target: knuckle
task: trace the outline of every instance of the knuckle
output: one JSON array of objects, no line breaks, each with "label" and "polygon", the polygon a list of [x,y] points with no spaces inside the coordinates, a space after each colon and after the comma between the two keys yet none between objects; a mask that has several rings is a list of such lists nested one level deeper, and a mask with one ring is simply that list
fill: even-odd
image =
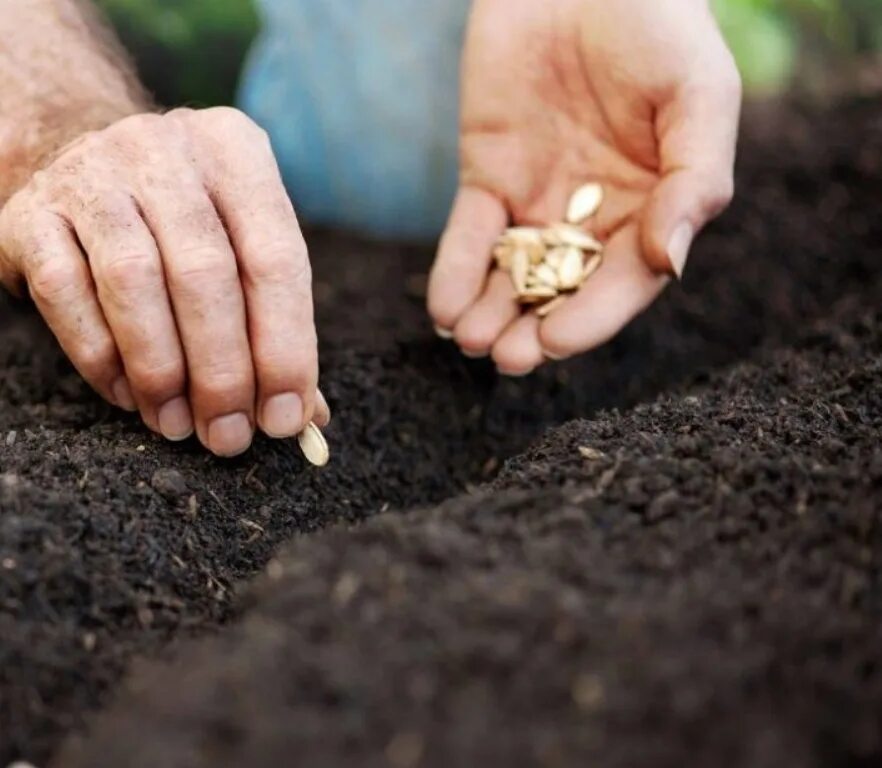
[{"label": "knuckle", "polygon": [[115,345],[110,338],[104,340],[82,341],[72,352],[71,357],[76,366],[86,378],[93,380],[103,379],[115,370],[117,354]]},{"label": "knuckle", "polygon": [[159,259],[148,253],[143,252],[120,253],[108,259],[102,270],[104,281],[108,289],[117,297],[123,299],[130,296],[140,294],[147,290],[152,290],[162,279],[162,268]]},{"label": "knuckle", "polygon": [[39,262],[31,271],[28,277],[28,284],[32,297],[39,303],[56,304],[67,300],[71,295],[81,291],[82,271],[82,266],[64,258],[49,258]]},{"label": "knuckle", "polygon": [[286,382],[292,382],[304,388],[318,379],[318,360],[317,341],[313,326],[298,333],[297,343],[283,346],[275,345],[269,348],[256,350],[255,360],[261,380],[274,386],[282,385]]},{"label": "knuckle", "polygon": [[199,393],[202,398],[210,402],[246,401],[253,388],[253,372],[248,364],[232,365],[225,363],[216,363],[191,372],[194,387]]},{"label": "knuckle", "polygon": [[291,242],[291,244],[279,244],[269,247],[256,249],[252,258],[247,260],[247,271],[249,279],[255,282],[269,282],[287,284],[311,284],[311,265],[303,247]]},{"label": "knuckle", "polygon": [[196,110],[189,107],[177,107],[166,112],[164,116],[167,120],[183,122],[189,122],[200,113]]},{"label": "knuckle", "polygon": [[255,136],[266,135],[266,132],[242,111],[232,107],[220,106],[205,110],[202,114],[221,130],[236,134],[245,132]]},{"label": "knuckle", "polygon": [[269,134],[242,111],[231,107],[213,107],[204,111],[205,118],[209,120],[212,128],[223,140],[232,142],[246,138],[253,153],[262,151],[265,155],[270,150],[271,144]]},{"label": "knuckle", "polygon": [[148,398],[155,401],[166,399],[184,390],[186,377],[183,361],[172,361],[161,363],[152,362],[148,359],[127,361],[126,368],[127,374],[135,389],[143,394]]},{"label": "knuckle", "polygon": [[95,135],[95,139],[99,141],[106,136],[116,139],[124,137],[128,138],[132,137],[139,138],[143,136],[154,136],[160,133],[167,123],[161,115],[150,113],[142,113],[126,117],[116,123],[106,130]]},{"label": "knuckle", "polygon": [[235,262],[218,248],[200,245],[181,249],[173,258],[173,268],[176,278],[184,284],[198,286],[228,281],[235,278]]}]

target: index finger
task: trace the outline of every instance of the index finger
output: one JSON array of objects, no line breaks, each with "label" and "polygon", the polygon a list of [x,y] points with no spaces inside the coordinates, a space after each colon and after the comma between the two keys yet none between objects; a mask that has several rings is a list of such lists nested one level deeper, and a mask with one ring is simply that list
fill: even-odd
[{"label": "index finger", "polygon": [[465,186],[460,188],[453,206],[449,221],[440,243],[437,257],[431,272],[428,293],[428,309],[440,333],[449,333],[469,307],[481,296],[488,278],[493,246],[496,240],[505,229],[508,219],[506,209],[497,197],[478,187]]}]

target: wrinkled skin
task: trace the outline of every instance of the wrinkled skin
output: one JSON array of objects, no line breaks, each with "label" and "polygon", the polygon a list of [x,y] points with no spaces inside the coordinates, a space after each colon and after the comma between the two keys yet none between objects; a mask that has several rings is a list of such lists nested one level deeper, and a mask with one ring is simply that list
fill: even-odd
[{"label": "wrinkled skin", "polygon": [[[604,343],[657,297],[672,275],[681,275],[694,235],[730,202],[742,84],[705,0],[615,0],[477,0],[471,17],[464,56],[460,188],[430,280],[429,311],[441,335],[452,335],[465,353],[475,357],[490,354],[501,371],[518,376],[529,372],[549,358],[558,359],[584,352]],[[588,227],[608,244],[604,267],[574,296],[545,320],[519,311],[508,275],[490,269],[491,244],[509,222],[539,224],[562,219],[571,193],[585,181],[600,181],[608,194],[600,212]]]},{"label": "wrinkled skin", "polygon": [[[108,37],[80,0],[7,0],[1,18],[0,103],[20,106],[0,115],[0,279],[11,290],[29,293],[79,373],[109,402],[140,414],[148,427],[175,441],[194,433],[216,455],[232,456],[246,451],[257,428],[276,438],[296,435],[311,418],[323,426],[331,417],[318,389],[318,364],[307,250],[265,133],[241,112],[227,108],[154,113]],[[607,340],[657,296],[672,273],[681,274],[693,237],[730,200],[740,95],[739,77],[704,0],[475,0],[464,54],[461,187],[430,280],[429,311],[440,332],[453,335],[466,355],[492,355],[502,373],[523,375],[550,359],[581,353]],[[561,218],[571,191],[588,179],[603,182],[608,197],[592,228],[608,245],[605,265],[577,294],[545,320],[519,313],[508,277],[490,269],[490,246],[509,221],[541,223]]]},{"label": "wrinkled skin", "polygon": [[13,197],[0,213],[0,277],[13,291],[25,286],[78,372],[107,400],[127,410],[139,409],[146,424],[173,441],[194,433],[216,454],[229,457],[248,449],[256,423],[272,436],[293,436],[313,415],[323,425],[330,415],[317,390],[318,364],[307,250],[265,133],[240,112],[222,109],[135,115],[75,140]]}]

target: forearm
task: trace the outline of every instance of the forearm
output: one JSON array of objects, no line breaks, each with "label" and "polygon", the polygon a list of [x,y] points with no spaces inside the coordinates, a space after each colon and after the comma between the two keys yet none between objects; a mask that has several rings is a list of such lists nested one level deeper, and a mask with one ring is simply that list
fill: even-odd
[{"label": "forearm", "polygon": [[150,100],[139,83],[121,47],[86,0],[2,0],[0,19],[0,207],[61,147],[88,131],[104,127],[124,117],[150,108]]}]

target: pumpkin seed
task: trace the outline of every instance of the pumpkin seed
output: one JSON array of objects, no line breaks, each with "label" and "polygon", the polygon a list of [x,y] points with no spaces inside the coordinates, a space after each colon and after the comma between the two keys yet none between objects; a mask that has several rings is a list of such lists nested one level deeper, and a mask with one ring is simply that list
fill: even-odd
[{"label": "pumpkin seed", "polygon": [[535,299],[542,300],[555,298],[558,294],[557,289],[547,286],[539,285],[537,286],[528,288],[520,293],[520,298],[523,300]]},{"label": "pumpkin seed", "polygon": [[306,459],[312,464],[319,467],[327,466],[330,456],[328,444],[318,427],[311,421],[302,432],[298,436],[299,445]]},{"label": "pumpkin seed", "polygon": [[560,288],[558,272],[546,263],[543,263],[533,269],[533,273],[539,282],[549,287],[556,289]]},{"label": "pumpkin seed", "polygon": [[552,237],[556,238],[560,244],[573,247],[579,248],[587,252],[601,252],[603,249],[603,244],[592,235],[574,225],[565,223],[558,223],[549,228]]},{"label": "pumpkin seed", "polygon": [[526,283],[530,267],[529,260],[529,256],[526,250],[522,248],[518,248],[512,253],[511,273],[512,279],[515,289],[518,294],[523,294],[526,289]]},{"label": "pumpkin seed", "polygon": [[542,319],[558,308],[567,301],[567,296],[559,295],[557,297],[547,302],[538,308],[536,310],[536,314]]},{"label": "pumpkin seed", "polygon": [[566,254],[557,271],[560,288],[564,290],[573,290],[579,287],[583,279],[583,254],[580,249],[574,247],[567,249]]},{"label": "pumpkin seed", "polygon": [[566,217],[571,224],[581,224],[591,217],[599,210],[604,198],[603,186],[596,183],[588,183],[577,189],[570,200]]},{"label": "pumpkin seed", "polygon": [[602,264],[603,260],[602,254],[596,254],[585,263],[582,273],[582,282],[586,281],[589,278],[599,269]]}]

